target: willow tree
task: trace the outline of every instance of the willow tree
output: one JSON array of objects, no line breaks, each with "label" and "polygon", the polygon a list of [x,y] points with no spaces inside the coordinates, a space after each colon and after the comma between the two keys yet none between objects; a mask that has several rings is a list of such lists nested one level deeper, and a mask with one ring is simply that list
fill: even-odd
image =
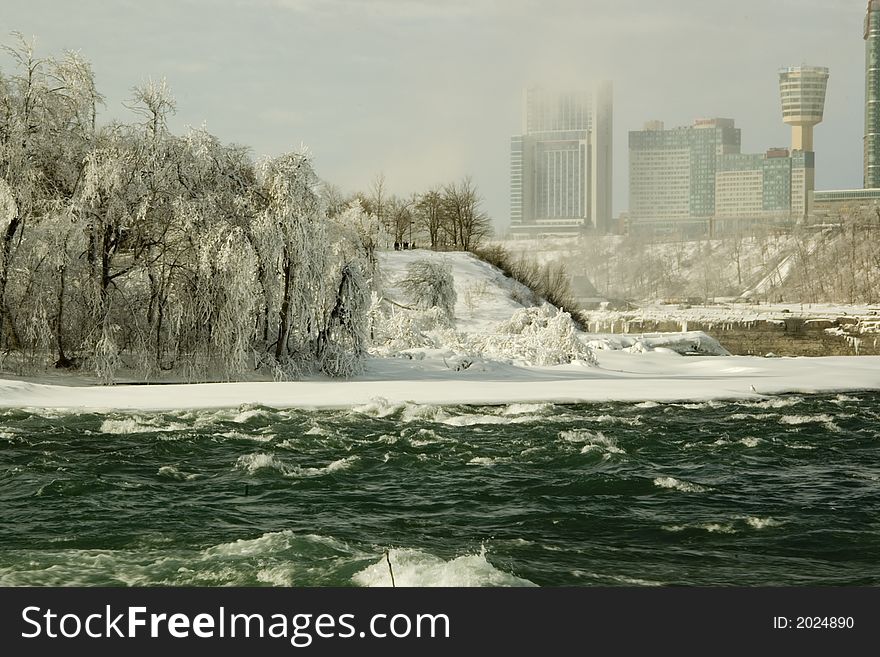
[{"label": "willow tree", "polygon": [[176,106],[165,82],[136,86],[129,106],[137,121],[97,127],[96,108],[100,101],[88,63],[71,53],[58,60],[37,58],[23,40],[10,51],[17,68],[12,78],[0,74],[0,348],[5,361],[23,370],[53,363],[60,367],[89,367],[108,384],[121,374],[151,380],[166,370],[188,379],[241,378],[254,369],[284,378],[319,369],[333,376],[348,376],[359,370],[365,354],[370,286],[378,283],[375,249],[381,232],[374,217],[339,200],[331,204],[317,192],[319,184],[307,153],[292,153],[254,164],[247,149],[225,144],[202,128],[174,136],[167,123]]},{"label": "willow tree", "polygon": [[[55,348],[58,366],[70,366],[65,348],[63,327],[68,323],[65,314],[72,285],[68,285],[68,268],[76,256],[77,238],[71,233],[73,200],[82,185],[82,162],[94,144],[97,107],[103,100],[96,89],[90,65],[76,53],[66,53],[60,59],[36,57],[32,45],[18,35],[16,44],[5,49],[16,66],[11,78],[0,77],[0,194],[3,198],[0,211],[0,344],[19,349],[26,346],[35,351]],[[17,280],[10,280],[14,270]]]},{"label": "willow tree", "polygon": [[302,371],[314,359],[321,318],[320,305],[325,295],[326,239],[317,189],[319,182],[314,172],[308,152],[299,152],[265,160],[258,166],[259,188],[266,203],[255,218],[254,231],[258,254],[263,262],[263,287],[266,294],[265,319],[277,376],[293,376]]}]

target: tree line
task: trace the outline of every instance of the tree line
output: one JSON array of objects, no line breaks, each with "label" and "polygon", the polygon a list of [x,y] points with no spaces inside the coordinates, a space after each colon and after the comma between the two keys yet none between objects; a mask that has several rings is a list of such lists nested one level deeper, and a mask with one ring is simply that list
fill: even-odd
[{"label": "tree line", "polygon": [[475,184],[469,177],[405,197],[398,196],[389,192],[384,175],[380,174],[375,178],[368,191],[357,193],[354,197],[368,213],[374,215],[384,228],[391,243],[399,248],[416,246],[437,250],[452,250],[475,251],[492,233],[491,220],[482,207],[482,199]]}]

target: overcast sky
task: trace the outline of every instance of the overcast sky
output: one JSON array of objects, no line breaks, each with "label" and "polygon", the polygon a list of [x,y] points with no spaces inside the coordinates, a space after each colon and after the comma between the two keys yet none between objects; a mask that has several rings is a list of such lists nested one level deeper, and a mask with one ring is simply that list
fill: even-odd
[{"label": "overcast sky", "polygon": [[[305,144],[312,150],[319,176],[348,190],[366,189],[380,171],[391,191],[404,195],[471,174],[485,199],[485,206],[499,227],[508,225],[509,137],[520,131],[522,87],[540,81],[586,85],[600,78],[614,81],[614,214],[627,208],[627,132],[656,117],[670,126],[689,124],[695,117],[733,117],[742,130],[744,153],[790,143],[789,128],[782,123],[777,88],[777,68],[805,63],[831,68],[825,122],[816,129],[817,188],[861,187],[864,81],[863,0],[113,0],[2,0],[0,19],[4,32],[18,31],[37,38],[38,54],[57,54],[66,49],[79,50],[93,64],[100,90],[107,97],[103,118],[124,118],[131,87],[149,78],[167,78],[179,107],[171,125],[176,132],[203,124],[224,141],[249,145],[256,156],[277,154]],[[9,73],[9,59],[0,56],[0,69]]]}]

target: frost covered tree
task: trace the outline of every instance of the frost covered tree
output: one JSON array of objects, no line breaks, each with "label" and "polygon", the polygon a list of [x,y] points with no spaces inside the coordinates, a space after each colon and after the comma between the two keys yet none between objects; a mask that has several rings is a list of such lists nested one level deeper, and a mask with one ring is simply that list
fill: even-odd
[{"label": "frost covered tree", "polygon": [[362,372],[369,342],[367,315],[370,303],[369,284],[364,278],[359,266],[355,263],[346,263],[340,271],[338,287],[334,299],[333,305],[326,322],[318,336],[317,354],[322,371],[332,376],[349,377]]},{"label": "frost covered tree", "polygon": [[383,235],[373,214],[320,193],[308,153],[291,153],[254,164],[247,149],[225,144],[202,128],[178,137],[170,132],[167,122],[176,105],[166,83],[149,82],[134,89],[129,106],[136,121],[98,126],[97,109],[101,102],[88,62],[70,53],[59,59],[35,57],[32,46],[21,40],[9,51],[16,69],[10,76],[0,70],[0,366],[25,372],[54,363],[58,367],[89,368],[108,384],[121,374],[150,380],[166,371],[187,380],[238,379],[255,370],[284,378],[319,369],[332,376],[349,376],[360,370],[367,349],[369,301],[379,277],[375,250]]},{"label": "frost covered tree", "polygon": [[82,183],[81,162],[94,141],[96,107],[102,100],[95,88],[90,66],[77,54],[67,53],[60,59],[36,57],[32,44],[17,35],[15,45],[5,49],[16,66],[15,72],[9,78],[0,73],[0,194],[4,198],[0,215],[0,347],[36,354],[50,348],[53,335],[57,344],[59,365],[68,364],[61,333],[66,321],[64,316],[68,269],[72,256],[66,236],[70,230],[72,200]]},{"label": "frost covered tree", "polygon": [[[377,221],[385,228],[387,238],[393,231],[388,231],[388,210],[389,194],[384,174],[379,173],[372,182],[368,193],[358,195],[358,199],[366,212],[376,217]],[[382,246],[390,246],[387,243]]]},{"label": "frost covered tree", "polygon": [[404,199],[393,196],[388,200],[387,221],[387,227],[392,236],[395,243],[401,245],[412,242],[413,226],[415,222],[413,209],[415,204],[416,198]]},{"label": "frost covered tree", "polygon": [[491,234],[491,222],[488,215],[481,208],[482,200],[474,183],[469,177],[465,177],[462,181],[445,186],[442,194],[443,218],[442,228],[451,244],[456,248],[466,251],[472,250]]},{"label": "frost covered tree", "polygon": [[369,193],[358,195],[366,211],[376,216],[384,227],[393,242],[399,244],[416,241],[432,249],[451,249],[475,252],[492,233],[491,221],[488,215],[482,208],[482,199],[475,184],[470,177],[405,198],[398,197],[388,191],[384,176],[379,176],[372,184]]},{"label": "frost covered tree", "polygon": [[420,259],[409,265],[405,279],[400,280],[399,285],[410,298],[415,306],[422,309],[439,308],[449,321],[453,321],[457,296],[454,285],[454,280],[451,269],[448,264],[434,260],[426,259]]},{"label": "frost covered tree", "polygon": [[[169,253],[186,249],[186,225],[181,227],[174,212],[175,202],[184,199],[182,167],[186,164],[182,141],[167,133],[166,115],[175,107],[166,86],[149,83],[134,89],[131,108],[144,119],[142,123],[131,126],[115,124],[103,131],[84,161],[82,189],[75,199],[74,212],[81,222],[87,241],[85,255],[93,291],[91,307],[93,327],[86,340],[91,362],[99,376],[109,381],[123,349],[136,353],[137,369],[147,378],[162,364],[163,323],[167,306],[166,299],[157,297],[157,290],[168,289],[168,280],[156,281]],[[143,317],[142,308],[148,308],[147,317]],[[149,293],[150,303],[143,299]],[[160,327],[153,331],[155,321]]]},{"label": "frost covered tree", "polygon": [[263,286],[266,291],[266,310],[267,335],[272,336],[274,364],[284,376],[294,375],[314,356],[321,320],[320,304],[324,297],[326,280],[324,273],[326,251],[322,246],[326,244],[325,225],[320,219],[317,189],[318,181],[306,152],[288,154],[263,161],[258,169],[260,189],[266,202],[256,218],[254,230],[258,252],[264,264]]},{"label": "frost covered tree", "polygon": [[432,189],[420,196],[415,205],[415,220],[421,232],[427,235],[430,249],[438,249],[441,245],[441,230],[445,219],[441,193],[439,189]]},{"label": "frost covered tree", "polygon": [[368,212],[358,198],[348,204],[342,211],[329,217],[334,236],[334,241],[343,252],[343,259],[351,260],[363,257],[361,268],[365,276],[370,280],[373,287],[377,287],[379,283],[378,252],[382,245],[388,242],[388,236],[387,232],[376,216]]}]

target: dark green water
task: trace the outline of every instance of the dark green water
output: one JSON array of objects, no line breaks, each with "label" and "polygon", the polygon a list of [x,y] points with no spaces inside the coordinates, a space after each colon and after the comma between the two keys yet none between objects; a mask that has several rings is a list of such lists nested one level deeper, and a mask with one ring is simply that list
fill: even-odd
[{"label": "dark green water", "polygon": [[83,414],[30,410],[0,410],[0,585],[364,585],[388,583],[387,548],[398,585],[536,584],[541,585],[880,585],[880,397],[875,393],[842,395],[775,397],[763,401],[678,404],[519,405],[495,407],[370,406],[346,412],[282,411],[258,407],[221,411]]}]

